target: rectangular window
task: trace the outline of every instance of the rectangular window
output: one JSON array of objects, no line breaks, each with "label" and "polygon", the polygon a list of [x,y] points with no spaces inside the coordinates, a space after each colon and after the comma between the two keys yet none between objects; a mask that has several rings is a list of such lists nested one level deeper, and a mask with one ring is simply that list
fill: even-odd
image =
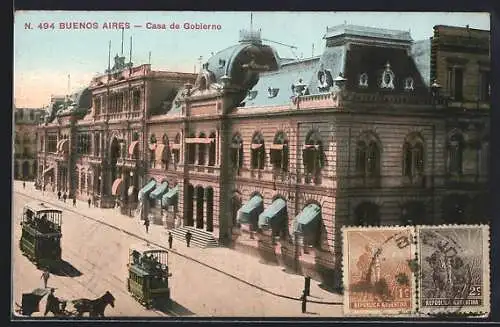
[{"label": "rectangular window", "polygon": [[449,67],[447,73],[447,88],[451,97],[455,100],[459,101],[463,99],[463,69],[458,67]]},{"label": "rectangular window", "polygon": [[490,72],[488,71],[482,71],[480,72],[479,91],[479,100],[482,101],[489,101],[490,99],[491,92],[490,79]]},{"label": "rectangular window", "polygon": [[140,90],[135,90],[133,93],[133,109],[134,111],[138,111],[140,110],[141,94]]},{"label": "rectangular window", "polygon": [[83,134],[78,134],[77,141],[77,153],[80,154],[89,154],[90,152],[90,138],[89,134],[85,133]]},{"label": "rectangular window", "polygon": [[458,68],[455,68],[454,79],[454,99],[457,100],[462,100],[463,98],[463,70]]}]

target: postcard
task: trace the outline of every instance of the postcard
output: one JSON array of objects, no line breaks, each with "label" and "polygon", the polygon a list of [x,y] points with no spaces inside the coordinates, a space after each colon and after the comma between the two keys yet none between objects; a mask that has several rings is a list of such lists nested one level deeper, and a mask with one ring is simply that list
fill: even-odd
[{"label": "postcard", "polygon": [[[385,316],[398,317],[489,314],[489,197],[488,193],[491,78],[489,13],[347,12],[16,11],[14,24],[13,193],[11,318],[15,320],[101,318],[228,317],[310,317]],[[422,243],[433,236],[437,243]],[[450,247],[459,251],[451,257]]]}]

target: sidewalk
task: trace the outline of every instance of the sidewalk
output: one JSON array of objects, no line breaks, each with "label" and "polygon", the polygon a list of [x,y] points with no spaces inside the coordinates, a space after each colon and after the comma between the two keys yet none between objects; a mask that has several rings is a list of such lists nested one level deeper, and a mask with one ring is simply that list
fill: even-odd
[{"label": "sidewalk", "polygon": [[[202,249],[194,247],[186,247],[185,243],[174,240],[173,248],[169,251],[210,267],[228,276],[268,293],[298,301],[304,286],[304,277],[284,272],[282,267],[260,263],[258,258],[223,247]],[[149,228],[149,233],[145,233],[145,228],[140,220],[122,215],[115,209],[105,209],[89,207],[87,202],[77,200],[77,206],[73,207],[71,198],[65,202],[57,200],[57,195],[51,192],[46,192],[42,197],[42,191],[34,189],[33,183],[26,183],[26,189],[22,189],[22,183],[15,181],[13,190],[45,201],[65,209],[75,211],[79,214],[113,226],[125,232],[168,248],[167,235],[168,230],[164,226],[151,224]],[[342,295],[331,293],[320,288],[317,281],[311,280],[311,301],[342,303]],[[332,304],[323,304],[327,306]]]}]

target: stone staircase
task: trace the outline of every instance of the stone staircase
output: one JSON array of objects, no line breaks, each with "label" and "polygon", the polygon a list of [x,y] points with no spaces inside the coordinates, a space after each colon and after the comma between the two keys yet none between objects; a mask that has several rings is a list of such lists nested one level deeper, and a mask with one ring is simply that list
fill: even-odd
[{"label": "stone staircase", "polygon": [[218,242],[210,232],[190,226],[184,226],[177,228],[169,230],[171,231],[173,237],[177,242],[181,242],[185,244],[186,240],[185,241],[185,236],[188,230],[191,232],[192,236],[190,246],[195,246],[201,248],[208,248],[219,247]]}]

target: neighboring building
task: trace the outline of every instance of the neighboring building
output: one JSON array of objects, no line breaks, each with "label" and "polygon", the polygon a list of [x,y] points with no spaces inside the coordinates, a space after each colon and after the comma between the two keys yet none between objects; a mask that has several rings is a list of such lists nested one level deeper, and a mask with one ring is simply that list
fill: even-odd
[{"label": "neighboring building", "polygon": [[[138,199],[140,215],[153,214],[156,222],[175,227],[174,233],[184,233],[188,225],[196,234],[194,239],[216,238],[223,244],[261,256],[329,283],[338,280],[341,264],[341,227],[348,225],[388,225],[488,222],[486,181],[488,174],[489,104],[473,93],[471,84],[480,80],[471,67],[482,67],[478,72],[489,69],[489,53],[478,46],[475,53],[456,36],[450,38],[460,42],[452,46],[446,35],[468,30],[436,26],[433,41],[413,42],[408,32],[342,25],[327,29],[325,50],[321,56],[293,61],[281,59],[272,47],[262,44],[260,32],[242,31],[239,43],[212,55],[197,77],[191,74],[151,72],[148,65],[117,71],[96,79],[91,83],[92,109],[81,119],[74,119],[70,144],[89,144],[75,139],[91,140],[91,146],[83,146],[83,154],[65,159],[78,174],[67,186],[78,195],[87,196],[86,192],[102,195],[101,206],[113,205],[117,199],[124,211],[134,209]],[[455,72],[451,85],[443,75],[443,65],[465,57],[470,61],[462,62],[465,74],[462,102],[456,95],[460,75]],[[470,34],[471,39],[485,39],[488,31],[476,31]],[[43,127],[44,132],[59,131],[61,127],[53,122]],[[446,56],[449,61],[435,60]],[[451,91],[456,98],[448,99]]]},{"label": "neighboring building", "polygon": [[34,180],[37,173],[37,166],[36,162],[37,148],[36,146],[37,142],[36,131],[37,125],[41,120],[45,112],[43,109],[35,108],[14,108],[14,123],[15,127],[14,138],[14,179],[25,180]]}]

